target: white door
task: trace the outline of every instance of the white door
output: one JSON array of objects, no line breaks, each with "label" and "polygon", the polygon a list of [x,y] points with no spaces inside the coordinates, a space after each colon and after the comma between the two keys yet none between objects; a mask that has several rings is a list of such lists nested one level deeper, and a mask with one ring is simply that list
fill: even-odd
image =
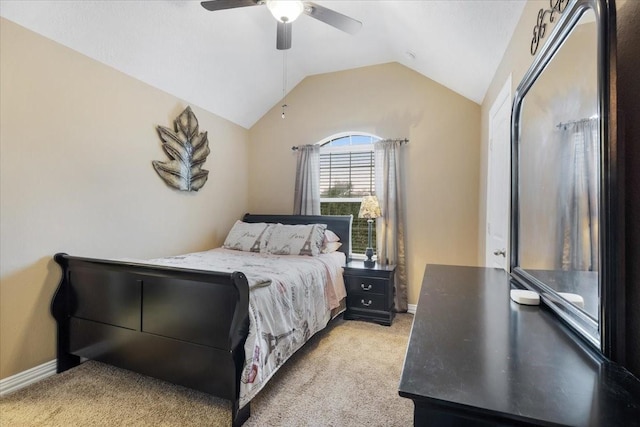
[{"label": "white door", "polygon": [[489,138],[487,184],[487,213],[486,236],[486,266],[509,270],[509,249],[510,193],[510,142],[511,108],[511,77],[510,75],[495,101],[490,111],[489,120]]}]

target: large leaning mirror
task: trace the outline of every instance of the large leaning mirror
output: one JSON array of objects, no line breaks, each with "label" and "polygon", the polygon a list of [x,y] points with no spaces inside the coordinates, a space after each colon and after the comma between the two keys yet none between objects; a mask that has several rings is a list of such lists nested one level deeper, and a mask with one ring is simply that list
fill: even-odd
[{"label": "large leaning mirror", "polygon": [[512,119],[512,207],[511,270],[513,278],[521,285],[540,293],[543,301],[590,344],[612,360],[622,356],[623,339],[616,339],[621,330],[623,304],[621,274],[622,270],[621,227],[618,216],[618,175],[615,109],[615,8],[611,0],[572,0],[565,10],[545,45],[517,89],[514,100]]}]

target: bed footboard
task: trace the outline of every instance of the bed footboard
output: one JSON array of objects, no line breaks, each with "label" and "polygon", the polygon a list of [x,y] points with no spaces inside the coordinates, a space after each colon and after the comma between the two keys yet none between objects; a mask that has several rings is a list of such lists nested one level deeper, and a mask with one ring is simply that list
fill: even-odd
[{"label": "bed footboard", "polygon": [[249,289],[246,277],[241,273],[222,273],[95,259],[74,257],[60,253],[53,258],[62,267],[62,278],[52,301],[51,312],[57,323],[57,369],[59,373],[78,365],[81,357],[96,360],[208,393],[232,401],[232,425],[241,425],[250,415],[249,405],[239,408],[240,379],[245,359],[244,346],[249,326],[248,308],[249,300]]}]

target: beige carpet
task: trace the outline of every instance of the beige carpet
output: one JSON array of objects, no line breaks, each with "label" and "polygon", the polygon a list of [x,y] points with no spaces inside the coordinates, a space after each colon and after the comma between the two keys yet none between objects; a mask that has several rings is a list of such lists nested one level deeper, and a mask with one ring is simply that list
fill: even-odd
[{"label": "beige carpet", "polygon": [[[390,328],[371,323],[335,319],[326,330],[317,334],[285,364],[251,403],[252,415],[244,426],[412,426],[413,406],[411,401],[398,396],[398,385],[413,315],[399,314]],[[87,362],[65,373],[54,376],[0,399],[0,423],[2,427],[23,426],[230,426],[230,403],[209,395],[95,362]]]}]

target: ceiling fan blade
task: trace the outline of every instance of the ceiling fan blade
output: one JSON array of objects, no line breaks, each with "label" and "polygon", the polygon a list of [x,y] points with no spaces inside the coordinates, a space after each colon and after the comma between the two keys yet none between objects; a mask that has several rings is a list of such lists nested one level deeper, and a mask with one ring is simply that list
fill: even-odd
[{"label": "ceiling fan blade", "polygon": [[304,1],[305,6],[304,11],[305,14],[352,35],[357,33],[362,26],[362,22],[359,21],[342,14],[309,1]]},{"label": "ceiling fan blade", "polygon": [[214,11],[242,7],[259,5],[264,2],[260,0],[209,0],[207,1],[201,1],[201,6],[210,11]]},{"label": "ceiling fan blade", "polygon": [[290,49],[292,40],[292,24],[289,22],[285,23],[278,21],[277,24],[277,50],[283,50]]}]

